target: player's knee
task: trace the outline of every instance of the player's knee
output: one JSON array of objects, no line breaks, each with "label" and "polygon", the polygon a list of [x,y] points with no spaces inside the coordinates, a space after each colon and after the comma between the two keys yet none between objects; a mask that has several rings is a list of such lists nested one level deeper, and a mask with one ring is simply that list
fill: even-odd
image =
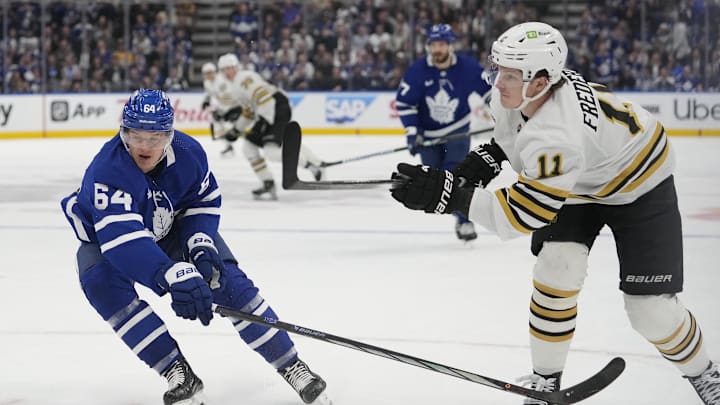
[{"label": "player's knee", "polygon": [[632,295],[624,294],[625,308],[630,322],[633,328],[645,338],[652,341],[666,338],[676,329],[682,321],[686,311],[685,307],[678,299],[675,294],[651,295]]},{"label": "player's knee", "polygon": [[80,279],[81,287],[88,301],[104,319],[108,319],[114,314],[122,308],[125,307],[137,297],[132,286],[128,284],[127,289],[117,284],[117,280],[111,280],[108,276],[108,263],[99,263],[81,274]]},{"label": "player's knee", "polygon": [[533,276],[536,281],[551,287],[564,290],[580,290],[587,274],[588,260],[588,249],[586,245],[573,242],[546,242],[537,257]]},{"label": "player's knee", "polygon": [[258,146],[251,142],[246,139],[245,140],[242,145],[241,149],[243,154],[249,161],[253,161],[257,160],[261,158]]},{"label": "player's knee", "polygon": [[263,149],[266,157],[266,158],[272,161],[278,162],[282,159],[281,149],[279,145],[273,142],[269,142],[264,145]]}]

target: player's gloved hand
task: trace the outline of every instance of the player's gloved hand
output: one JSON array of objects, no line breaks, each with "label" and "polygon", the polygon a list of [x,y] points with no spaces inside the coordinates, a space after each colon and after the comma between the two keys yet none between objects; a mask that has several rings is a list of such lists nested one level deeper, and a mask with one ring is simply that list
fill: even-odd
[{"label": "player's gloved hand", "polygon": [[203,110],[207,109],[210,105],[210,101],[208,100],[204,100],[201,105],[201,109]]},{"label": "player's gloved hand", "polygon": [[244,136],[244,133],[235,128],[231,128],[231,129],[227,131],[224,135],[224,138],[230,142],[235,142],[239,137]]},{"label": "player's gloved hand", "polygon": [[224,269],[224,262],[220,256],[212,238],[208,235],[201,232],[197,232],[188,239],[187,245],[191,261],[196,267],[206,282],[210,283],[213,277],[217,278]]},{"label": "player's gloved hand", "polygon": [[203,279],[201,274],[196,267],[189,263],[183,262],[177,262],[163,273],[158,275],[158,283],[166,289],[170,293],[172,302],[171,306],[175,313],[182,318],[191,320],[200,319],[203,325],[208,325],[213,316],[212,307],[212,294],[208,285]]},{"label": "player's gloved hand", "polygon": [[214,121],[223,121],[224,119],[224,113],[223,113],[216,109],[212,112],[212,116]]},{"label": "player's gloved hand", "polygon": [[251,128],[248,132],[248,136],[253,136],[257,139],[263,138],[261,136],[268,134],[270,125],[266,119],[260,116],[259,116]]},{"label": "player's gloved hand", "polygon": [[493,138],[490,143],[481,145],[470,151],[466,158],[451,170],[455,176],[460,179],[460,187],[476,187],[480,186],[485,187],[501,172],[502,161],[507,160],[507,156]]},{"label": "player's gloved hand", "polygon": [[411,165],[401,162],[397,167],[397,172],[393,173],[391,179],[399,181],[391,189],[391,196],[409,209],[425,211],[427,213],[450,213],[457,211],[467,215],[473,190],[460,188],[458,179],[450,171],[430,168],[422,165]]},{"label": "player's gloved hand", "polygon": [[411,155],[415,156],[423,146],[424,137],[416,127],[407,127],[405,129],[406,141],[408,146],[408,150]]}]

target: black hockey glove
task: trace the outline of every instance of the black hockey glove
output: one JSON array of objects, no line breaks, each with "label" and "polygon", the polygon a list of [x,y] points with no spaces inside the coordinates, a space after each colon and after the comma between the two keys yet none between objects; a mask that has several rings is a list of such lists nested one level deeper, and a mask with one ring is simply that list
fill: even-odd
[{"label": "black hockey glove", "polygon": [[451,213],[457,211],[467,215],[473,191],[469,189],[460,188],[458,179],[449,170],[440,170],[421,165],[411,165],[401,162],[397,167],[397,171],[392,174],[392,179],[398,181],[391,189],[391,196],[408,208],[415,210],[421,210],[427,213]]},{"label": "black hockey glove", "polygon": [[480,186],[485,187],[500,173],[502,165],[502,161],[507,160],[506,155],[493,138],[489,144],[480,145],[471,151],[462,162],[452,169],[453,174],[460,179],[460,183],[461,187],[476,187]]},{"label": "black hockey glove", "polygon": [[248,131],[248,136],[253,137],[256,139],[260,139],[269,132],[270,124],[264,118],[259,116],[255,123],[249,132]]},{"label": "black hockey glove", "polygon": [[206,100],[203,101],[201,105],[201,109],[203,110],[207,109],[210,105],[210,101],[206,99]]}]

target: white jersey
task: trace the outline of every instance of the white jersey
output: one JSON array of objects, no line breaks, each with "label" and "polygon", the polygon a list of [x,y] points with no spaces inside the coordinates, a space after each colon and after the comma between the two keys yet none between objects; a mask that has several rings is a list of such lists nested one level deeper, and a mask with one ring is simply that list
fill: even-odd
[{"label": "white jersey", "polygon": [[615,205],[631,203],[671,175],[674,168],[674,157],[662,126],[654,116],[637,104],[616,96],[601,85],[586,82],[581,75],[566,69],[561,75],[567,82],[555,91],[530,119],[526,120],[519,111],[504,108],[500,105],[498,91],[494,89],[490,105],[496,122],[494,133],[495,140],[505,152],[512,167],[518,174],[518,181],[511,186],[493,191],[478,189],[474,193],[469,212],[470,219],[497,233],[501,238],[506,239],[530,233],[551,223],[564,204],[593,203]]},{"label": "white jersey", "polygon": [[233,107],[242,106],[244,112],[243,116],[247,118],[251,112],[256,116],[262,116],[270,125],[274,124],[275,116],[275,100],[272,96],[279,91],[274,85],[267,82],[257,73],[253,71],[238,71],[233,81],[228,81],[223,75],[216,86],[216,95],[219,105],[220,111],[226,111]]},{"label": "white jersey", "polygon": [[207,79],[203,80],[204,97],[204,101],[206,101],[211,104],[217,103],[217,98],[216,93],[217,89],[217,85],[219,78],[217,75],[214,80],[209,80]]}]

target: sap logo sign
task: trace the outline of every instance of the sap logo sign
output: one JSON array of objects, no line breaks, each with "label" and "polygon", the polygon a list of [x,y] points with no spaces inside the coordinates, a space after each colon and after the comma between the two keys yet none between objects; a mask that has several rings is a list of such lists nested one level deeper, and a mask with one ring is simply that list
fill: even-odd
[{"label": "sap logo sign", "polygon": [[50,109],[51,121],[67,121],[71,118],[83,118],[98,117],[104,114],[106,110],[104,106],[95,106],[89,105],[87,106],[82,103],[75,105],[72,109],[67,101],[63,100],[56,100],[51,102]]},{"label": "sap logo sign", "polygon": [[376,98],[373,96],[364,97],[360,96],[328,96],[326,100],[326,105],[325,109],[326,113],[326,118],[328,122],[336,122],[341,123],[348,122],[352,122],[365,112],[368,106]]}]

